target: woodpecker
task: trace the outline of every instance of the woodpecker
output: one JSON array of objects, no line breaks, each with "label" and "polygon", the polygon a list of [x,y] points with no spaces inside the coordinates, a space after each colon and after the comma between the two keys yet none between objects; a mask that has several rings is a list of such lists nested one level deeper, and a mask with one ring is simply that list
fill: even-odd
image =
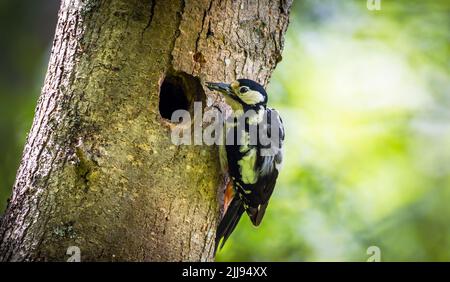
[{"label": "woodpecker", "polygon": [[[225,144],[219,147],[220,163],[229,175],[231,180],[227,185],[224,198],[224,215],[220,222],[216,232],[215,245],[216,251],[221,241],[220,249],[234,230],[244,212],[248,214],[254,226],[259,226],[263,217],[276,183],[283,157],[282,146],[284,139],[284,130],[281,118],[276,110],[267,107],[268,96],[263,86],[251,79],[239,79],[229,84],[223,83],[206,82],[206,86],[211,90],[220,92],[224,96],[225,102],[232,108],[232,115],[227,121],[230,126],[226,125]],[[265,129],[267,137],[271,138],[272,143],[263,142],[260,131]],[[257,134],[250,134],[257,127]],[[252,140],[251,136],[257,138]]]}]

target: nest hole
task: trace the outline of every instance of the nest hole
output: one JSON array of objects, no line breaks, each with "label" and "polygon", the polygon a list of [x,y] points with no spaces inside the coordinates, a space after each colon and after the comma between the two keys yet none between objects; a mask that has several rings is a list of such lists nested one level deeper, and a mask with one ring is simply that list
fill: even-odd
[{"label": "nest hole", "polygon": [[193,76],[183,72],[173,73],[166,75],[160,87],[159,108],[160,115],[167,120],[171,120],[172,114],[178,110],[184,110],[192,112],[193,106],[193,102],[198,101],[205,101],[205,95],[199,79]]}]

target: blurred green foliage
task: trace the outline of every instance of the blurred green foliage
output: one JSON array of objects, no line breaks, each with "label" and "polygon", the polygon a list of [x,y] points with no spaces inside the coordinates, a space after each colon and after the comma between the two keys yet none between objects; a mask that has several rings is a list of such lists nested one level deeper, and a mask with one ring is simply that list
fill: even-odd
[{"label": "blurred green foliage", "polygon": [[368,260],[367,248],[372,245],[380,247],[382,261],[450,260],[450,99],[450,1],[381,1],[381,11],[368,11],[365,1],[295,0],[282,61],[275,70],[269,89],[269,104],[280,111],[286,126],[285,164],[264,220],[256,230],[245,217],[218,256],[219,261],[364,261]]},{"label": "blurred green foliage", "polygon": [[6,206],[6,200],[9,196],[13,184],[28,130],[30,129],[36,103],[45,74],[48,58],[56,24],[57,12],[59,5],[59,1],[48,0],[44,1],[8,1],[2,0],[0,4],[0,146],[1,150],[0,159],[0,213]]},{"label": "blurred green foliage", "polygon": [[[364,261],[370,256],[365,252],[369,246],[379,246],[382,261],[450,260],[450,160],[450,1],[382,0],[380,11],[368,11],[365,0],[294,0],[283,59],[275,71],[269,88],[270,104],[281,112],[286,127],[285,164],[262,225],[255,229],[245,215],[217,259],[223,261]],[[42,84],[55,23],[58,1],[11,1],[2,1],[0,5],[0,122],[0,211],[4,206],[14,180],[26,134],[30,126],[39,90]]]}]

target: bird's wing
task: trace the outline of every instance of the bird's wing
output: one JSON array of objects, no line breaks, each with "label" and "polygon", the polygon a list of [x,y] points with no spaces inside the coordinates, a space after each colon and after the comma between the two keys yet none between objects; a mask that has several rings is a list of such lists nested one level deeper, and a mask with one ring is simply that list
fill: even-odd
[{"label": "bird's wing", "polygon": [[255,207],[251,206],[247,208],[247,212],[255,226],[258,226],[261,222],[268,204],[270,198],[273,192],[282,162],[283,158],[283,153],[284,129],[281,117],[276,110],[268,108],[266,111],[266,120],[262,127],[266,126],[267,134],[270,140],[270,144],[261,144],[259,147],[259,152],[257,162],[257,166],[259,170],[259,178],[255,188],[256,192],[258,195],[260,204]]},{"label": "bird's wing", "polygon": [[279,170],[281,166],[283,158],[283,145],[285,134],[283,125],[282,120],[279,114],[276,110],[268,108],[265,117],[266,121],[263,125],[263,129],[266,130],[268,139],[271,140],[269,144],[260,144],[259,160],[260,164],[259,168],[260,172],[260,178],[271,174],[275,170]]}]

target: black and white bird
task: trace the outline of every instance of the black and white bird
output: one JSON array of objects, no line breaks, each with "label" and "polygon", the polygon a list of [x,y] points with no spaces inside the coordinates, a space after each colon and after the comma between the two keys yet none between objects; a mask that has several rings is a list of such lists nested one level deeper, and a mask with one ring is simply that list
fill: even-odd
[{"label": "black and white bird", "polygon": [[[227,171],[231,179],[227,186],[224,198],[224,215],[218,227],[216,234],[215,251],[221,242],[222,247],[237,225],[245,210],[254,226],[258,226],[261,222],[275,186],[283,156],[282,151],[282,145],[284,138],[284,130],[281,118],[276,110],[267,107],[268,96],[263,86],[252,80],[246,79],[238,79],[230,84],[206,82],[207,87],[211,90],[220,92],[224,97],[226,103],[232,108],[232,116],[227,120],[226,143],[220,149],[220,159],[223,169]],[[267,136],[270,142],[263,138],[260,136]],[[261,130],[266,131],[265,135],[261,135]]]}]

